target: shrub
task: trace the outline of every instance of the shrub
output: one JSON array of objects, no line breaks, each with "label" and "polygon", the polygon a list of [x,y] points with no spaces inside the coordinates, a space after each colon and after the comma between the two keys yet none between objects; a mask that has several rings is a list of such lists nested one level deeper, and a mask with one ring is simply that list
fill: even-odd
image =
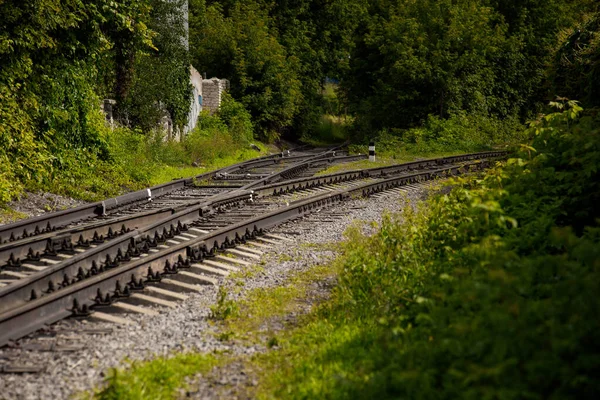
[{"label": "shrub", "polygon": [[199,118],[199,125],[183,140],[183,145],[193,161],[203,163],[209,163],[218,158],[222,158],[238,147],[223,121],[218,116],[210,116],[207,112],[203,112]]},{"label": "shrub", "polygon": [[[445,120],[436,116],[430,115],[423,125],[417,128],[405,129],[382,130],[371,137],[362,133],[357,136],[366,136],[363,142],[375,138],[377,145],[377,152],[382,155],[396,155],[400,153],[423,155],[434,153],[473,152],[489,150],[493,148],[511,146],[521,142],[526,139],[525,128],[516,118],[500,120],[496,118],[479,115],[468,115],[464,113],[458,113]],[[363,152],[367,149],[363,146],[359,151]]]},{"label": "shrub", "polygon": [[528,131],[533,140],[514,158],[488,172],[485,176],[460,179],[452,192],[439,196],[415,213],[410,207],[401,216],[384,219],[379,232],[370,239],[353,230],[340,263],[340,284],[331,301],[285,343],[277,362],[281,364],[271,381],[275,386],[275,395],[299,398],[412,398],[429,399],[596,398],[600,392],[597,377],[600,353],[597,341],[600,280],[600,215],[596,205],[600,200],[600,138],[597,121],[576,117],[581,110],[571,101],[564,112],[548,115],[533,123]]},{"label": "shrub", "polygon": [[252,141],[254,137],[253,132],[254,130],[250,114],[244,106],[244,105],[236,101],[229,93],[225,92],[222,97],[222,101],[217,114],[220,119],[226,124],[233,139],[237,143],[244,145]]}]

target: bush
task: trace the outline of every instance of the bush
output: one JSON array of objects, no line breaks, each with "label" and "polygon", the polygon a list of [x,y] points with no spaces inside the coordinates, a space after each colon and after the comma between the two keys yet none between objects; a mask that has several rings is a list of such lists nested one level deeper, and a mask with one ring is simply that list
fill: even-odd
[{"label": "bush", "polygon": [[199,123],[195,130],[188,135],[183,142],[185,148],[192,160],[198,163],[209,163],[218,158],[221,158],[230,153],[239,146],[234,140],[227,127],[219,117],[215,116],[210,116],[206,111],[199,117]]},{"label": "bush", "polygon": [[220,119],[226,124],[233,139],[237,143],[243,145],[250,143],[254,138],[253,132],[254,130],[250,114],[244,106],[244,105],[236,101],[229,93],[225,92],[222,97],[222,101],[217,114]]},{"label": "bush", "polygon": [[[410,154],[422,156],[433,154],[486,151],[494,148],[511,146],[521,142],[526,139],[525,128],[516,118],[502,120],[481,115],[468,115],[464,113],[459,113],[447,119],[443,119],[436,116],[430,115],[423,125],[417,128],[405,129],[382,130],[372,137],[365,137],[360,141],[364,143],[372,138],[376,141],[377,153],[381,155],[394,156],[401,154]],[[355,147],[358,152],[366,153],[366,145]]]},{"label": "bush", "polygon": [[[97,111],[88,115],[87,124],[97,132],[98,141],[104,144],[100,147],[67,147],[50,153],[43,145],[24,136],[20,142],[16,142],[17,148],[10,157],[0,149],[0,161],[9,160],[0,164],[0,206],[16,198],[24,190],[42,190],[86,200],[93,201],[154,185],[176,178],[204,173],[209,168],[214,168],[256,157],[256,151],[248,149],[247,144],[252,131],[247,112],[232,100],[225,100],[224,122],[219,116],[209,116],[206,112],[200,117],[198,128],[178,142],[165,139],[165,133],[157,130],[144,134],[140,131],[121,127],[112,130],[105,126],[104,117]],[[40,149],[30,157],[19,153],[18,148],[23,150]],[[202,163],[202,167],[191,167],[194,162]]]},{"label": "bush", "polygon": [[275,396],[302,398],[413,398],[427,399],[596,398],[600,393],[597,377],[600,360],[600,347],[597,342],[600,277],[600,212],[596,206],[600,200],[600,138],[597,121],[576,117],[580,110],[572,101],[565,112],[548,115],[532,124],[528,132],[534,139],[514,158],[488,172],[484,178],[463,178],[451,193],[437,197],[416,213],[410,207],[400,216],[385,219],[379,232],[370,239],[353,230],[340,263],[340,285],[329,303],[285,343],[277,360],[280,368],[270,382],[275,386]]}]

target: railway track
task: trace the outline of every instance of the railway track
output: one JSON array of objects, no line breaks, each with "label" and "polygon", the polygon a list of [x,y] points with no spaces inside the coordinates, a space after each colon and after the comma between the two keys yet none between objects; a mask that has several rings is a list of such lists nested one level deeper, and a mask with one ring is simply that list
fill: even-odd
[{"label": "railway track", "polygon": [[[79,239],[72,245],[79,231],[69,231],[71,245],[55,256],[44,254],[46,264],[0,289],[0,346],[67,317],[101,317],[111,319],[103,310],[117,307],[140,311],[130,300],[145,301],[155,304],[167,303],[159,296],[178,290],[198,290],[198,284],[215,284],[214,275],[224,275],[248,263],[244,259],[256,257],[256,246],[266,246],[273,238],[262,237],[267,230],[285,222],[296,219],[355,197],[368,196],[399,187],[485,167],[488,160],[503,156],[502,152],[489,152],[415,162],[394,166],[345,172],[317,177],[297,177],[322,162],[332,163],[334,156],[315,155],[234,190],[217,193],[179,208],[117,217],[126,219],[144,218],[152,221],[140,228],[119,231],[103,241],[85,238],[83,244]],[[225,257],[224,253],[235,255],[243,259]],[[292,175],[296,179],[284,180]]]},{"label": "railway track", "polygon": [[[137,230],[147,232],[145,228],[153,228],[155,223],[191,207],[201,205],[198,209],[207,212],[213,207],[219,207],[228,202],[216,201],[223,195],[239,187],[231,184],[222,186],[212,185],[199,187],[193,184],[198,180],[184,181],[184,186],[163,194],[152,201],[144,200],[107,211],[104,209],[100,215],[80,220],[73,220],[81,215],[81,210],[75,208],[68,213],[62,212],[23,222],[2,227],[3,232],[11,232],[12,239],[0,245],[0,288],[17,279],[22,279],[34,273],[42,271],[53,265],[98,246],[106,242]],[[270,176],[277,176],[279,170],[285,170],[287,165],[302,165],[304,160],[329,156],[322,159],[324,163],[341,162],[354,159],[357,157],[332,156],[327,149],[316,154],[306,154],[283,160],[266,158],[250,161],[241,165],[225,168],[210,175],[215,177],[228,171],[252,168],[260,164],[262,169],[267,165],[276,167],[270,170]],[[24,232],[18,239],[14,239],[14,231],[26,226],[39,223],[41,219],[49,224],[51,220],[58,221],[72,221],[62,227],[59,222],[44,230],[35,229],[31,234]],[[149,235],[167,234],[154,229]],[[87,212],[97,206],[84,206]],[[172,183],[177,186],[181,185],[180,181]]]}]

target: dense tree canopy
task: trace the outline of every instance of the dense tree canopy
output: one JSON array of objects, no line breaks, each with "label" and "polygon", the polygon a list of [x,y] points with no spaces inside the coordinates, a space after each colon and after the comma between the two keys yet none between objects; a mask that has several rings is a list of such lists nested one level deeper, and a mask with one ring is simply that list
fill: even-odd
[{"label": "dense tree canopy", "polygon": [[[117,99],[117,109],[121,122],[147,128],[157,104],[170,112],[177,124],[182,125],[189,109],[189,62],[181,40],[183,16],[176,7],[183,1],[167,2],[160,0],[34,0],[30,1],[0,1],[0,190],[0,202],[8,200],[15,186],[23,182],[48,180],[53,171],[65,168],[70,162],[64,152],[77,152],[82,160],[93,157],[109,158],[109,150],[102,132],[104,127],[99,111],[101,97]],[[147,79],[151,73],[160,79]],[[141,92],[148,95],[142,99]]]},{"label": "dense tree canopy", "polygon": [[[291,132],[296,136],[312,132],[323,109],[323,87],[326,77],[341,81],[339,93],[356,119],[355,131],[362,136],[372,135],[383,129],[392,130],[418,126],[431,115],[446,118],[465,113],[490,118],[526,119],[555,94],[549,92],[546,78],[548,66],[556,51],[560,32],[577,24],[597,6],[590,0],[547,1],[451,0],[381,0],[374,2],[359,0],[289,0],[283,1],[193,0],[190,6],[193,14],[191,28],[193,62],[211,74],[229,78],[233,81],[232,94],[251,110],[261,131]],[[270,46],[259,45],[257,31],[262,32],[262,41]],[[269,73],[269,66],[276,70],[278,74]],[[285,65],[277,67],[277,58]]]},{"label": "dense tree canopy", "polygon": [[580,26],[566,32],[566,36],[561,43],[555,56],[551,70],[551,94],[563,96],[574,99],[579,99],[587,106],[600,107],[600,14],[593,14]]},{"label": "dense tree canopy", "polygon": [[288,54],[284,48],[270,31],[266,12],[256,4],[247,4],[239,1],[226,10],[219,4],[212,4],[205,8],[205,14],[199,17],[193,8],[194,18],[190,21],[192,54],[192,63],[200,70],[211,76],[227,78],[231,81],[231,93],[246,106],[253,116],[259,133],[265,138],[275,135],[291,124],[292,119],[297,111],[299,99],[301,95],[297,73],[297,60]]},{"label": "dense tree canopy", "polygon": [[201,72],[231,80],[231,96],[250,112],[255,135],[268,141],[285,134],[294,139],[316,133],[321,115],[331,109],[331,98],[323,98],[325,81],[339,82],[337,109],[349,112],[357,141],[386,131],[403,139],[407,128],[443,126],[443,121],[491,121],[492,128],[507,119],[525,121],[556,95],[581,100],[585,106],[598,106],[598,4],[593,0],[282,0],[189,0],[189,53],[182,38],[184,30],[183,0],[36,0],[24,2],[0,0],[0,170],[4,187],[14,180],[43,180],[49,171],[66,165],[62,152],[71,149],[91,152],[107,160],[110,156],[98,110],[101,98],[117,99],[116,114],[119,123],[148,132],[167,112],[179,128],[186,122],[190,99],[189,62]]},{"label": "dense tree canopy", "polygon": [[360,32],[350,63],[351,71],[342,82],[361,127],[367,131],[385,128],[404,128],[420,124],[431,114],[447,117],[462,111],[503,118],[514,115],[525,117],[535,110],[537,105],[545,101],[548,94],[542,91],[545,67],[552,57],[552,50],[557,41],[559,30],[572,25],[581,17],[581,12],[591,3],[574,1],[473,1],[469,0],[449,1],[377,1],[369,7],[369,16],[359,28]]}]

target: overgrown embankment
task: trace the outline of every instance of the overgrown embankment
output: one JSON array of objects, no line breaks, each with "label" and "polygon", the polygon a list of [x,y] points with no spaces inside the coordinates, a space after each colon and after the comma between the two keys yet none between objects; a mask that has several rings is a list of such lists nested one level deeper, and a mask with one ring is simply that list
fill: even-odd
[{"label": "overgrown embankment", "polygon": [[55,153],[46,150],[36,153],[38,157],[47,158],[46,162],[35,166],[26,173],[15,173],[14,164],[6,164],[8,172],[0,176],[0,207],[11,199],[17,198],[26,190],[34,191],[38,190],[60,194],[84,200],[96,200],[120,194],[124,192],[162,183],[178,178],[188,177],[266,154],[265,146],[256,141],[262,151],[253,150],[249,146],[253,137],[253,129],[249,114],[229,96],[225,95],[220,111],[214,116],[202,115],[197,128],[179,142],[165,139],[164,134],[158,131],[143,134],[138,131],[122,127],[111,129],[105,124],[99,111],[94,122],[99,133],[98,140],[102,143],[96,147],[83,148],[69,147]]},{"label": "overgrown embankment", "polygon": [[484,178],[462,179],[450,194],[437,197],[417,212],[407,210],[400,216],[387,219],[377,234],[369,238],[352,231],[343,256],[338,262],[340,283],[332,299],[311,316],[306,324],[278,341],[281,348],[257,360],[264,382],[259,389],[260,397],[269,398],[551,398],[595,398],[600,392],[597,378],[600,354],[597,342],[600,278],[600,232],[598,224],[600,145],[597,117],[577,118],[578,106],[561,113],[546,116],[529,129],[534,141],[504,165],[491,170]]}]

